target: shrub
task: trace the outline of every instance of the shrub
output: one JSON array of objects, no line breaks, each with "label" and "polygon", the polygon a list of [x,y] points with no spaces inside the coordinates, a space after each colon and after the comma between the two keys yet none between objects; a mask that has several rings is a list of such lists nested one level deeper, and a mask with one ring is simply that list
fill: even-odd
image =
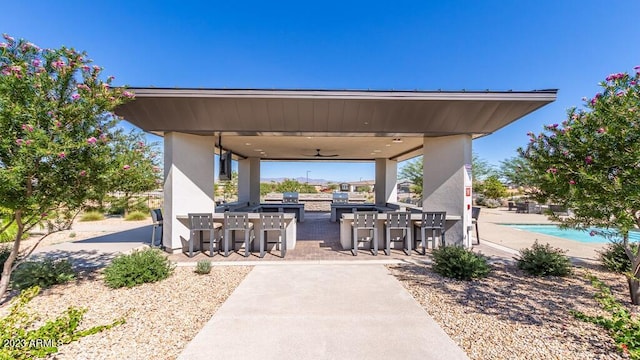
[{"label": "shrub", "polygon": [[486,206],[488,208],[496,208],[500,206],[501,206],[501,201],[496,199],[491,199],[489,198],[484,200],[484,206]]},{"label": "shrub", "polygon": [[628,354],[630,359],[640,359],[640,321],[636,318],[632,316],[628,309],[619,302],[612,294],[610,289],[601,281],[591,274],[588,277],[594,287],[598,290],[595,297],[605,311],[610,313],[610,317],[598,316],[590,316],[575,310],[570,311],[578,319],[598,325],[606,329],[618,346],[621,351]]},{"label": "shrub", "polygon": [[[623,241],[613,241],[606,245],[604,249],[598,251],[598,256],[602,266],[611,271],[618,273],[624,273],[631,270],[631,263],[624,249]],[[631,250],[635,254],[637,254],[639,245],[636,243],[630,243]]]},{"label": "shrub", "polygon": [[127,255],[121,255],[115,258],[110,265],[107,266],[104,271],[106,285],[112,288],[131,287],[144,283],[156,282],[168,278],[171,274],[174,267],[161,250],[155,249],[148,249],[140,251],[135,251]]},{"label": "shrub", "polygon": [[85,212],[78,221],[96,221],[103,220],[105,216],[101,213],[97,211],[92,211],[88,212]]},{"label": "shrub", "polygon": [[118,319],[109,324],[91,327],[84,330],[78,330],[81,326],[86,309],[70,307],[62,314],[55,319],[46,321],[37,327],[32,326],[38,319],[37,315],[29,314],[24,308],[41,290],[36,286],[24,291],[14,300],[7,315],[0,319],[0,359],[24,359],[43,358],[58,351],[57,347],[63,344],[67,344],[77,340],[82,337],[98,333],[102,331],[124,323],[125,319]]},{"label": "shrub", "polygon": [[15,289],[21,290],[36,286],[43,288],[47,288],[57,284],[65,283],[75,279],[75,273],[70,262],[66,259],[60,260],[45,259],[38,261],[31,261],[20,264],[13,273],[12,286]]},{"label": "shrub", "polygon": [[567,251],[557,248],[552,248],[549,244],[541,245],[536,240],[531,248],[520,249],[520,256],[515,258],[517,262],[517,267],[531,275],[538,276],[565,276],[571,273],[571,263],[567,256],[564,255]]},{"label": "shrub", "polygon": [[145,220],[148,216],[147,214],[139,211],[135,211],[126,215],[125,220],[128,221],[138,221]]},{"label": "shrub", "polygon": [[485,257],[459,246],[445,246],[440,248],[433,250],[434,265],[433,266],[434,271],[443,276],[460,280],[468,280],[486,277],[490,271],[490,268]]},{"label": "shrub", "polygon": [[211,262],[207,260],[200,260],[202,261],[198,261],[196,267],[195,272],[199,274],[206,274],[210,273],[211,269]]}]

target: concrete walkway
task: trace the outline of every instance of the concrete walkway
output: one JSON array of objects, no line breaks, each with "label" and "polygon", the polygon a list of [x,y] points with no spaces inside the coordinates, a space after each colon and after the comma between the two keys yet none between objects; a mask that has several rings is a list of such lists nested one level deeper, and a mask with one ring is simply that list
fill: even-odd
[{"label": "concrete walkway", "polygon": [[384,266],[361,262],[356,264],[314,264],[310,265],[288,264],[256,266],[196,337],[188,344],[179,359],[364,359],[468,359],[466,355],[418,304]]}]

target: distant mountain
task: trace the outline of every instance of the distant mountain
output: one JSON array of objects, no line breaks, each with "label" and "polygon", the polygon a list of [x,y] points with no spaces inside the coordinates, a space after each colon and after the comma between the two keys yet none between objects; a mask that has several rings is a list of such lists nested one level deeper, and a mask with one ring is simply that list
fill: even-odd
[{"label": "distant mountain", "polygon": [[[290,179],[295,180],[301,183],[306,183],[308,178],[304,177],[291,178],[287,178],[281,177],[283,178],[261,178],[259,182],[266,183],[274,182],[278,183],[283,181],[286,179]],[[323,179],[315,179],[309,178],[308,180],[309,184],[314,185],[326,185],[329,183],[338,183],[340,182]]]}]

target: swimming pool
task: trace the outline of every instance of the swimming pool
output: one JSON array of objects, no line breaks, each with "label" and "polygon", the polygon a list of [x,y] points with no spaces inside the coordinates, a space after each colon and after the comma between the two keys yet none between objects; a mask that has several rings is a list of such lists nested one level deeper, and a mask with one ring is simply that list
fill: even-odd
[{"label": "swimming pool", "polygon": [[[556,225],[546,225],[536,224],[532,225],[514,224],[502,224],[502,225],[526,231],[563,238],[585,243],[607,243],[611,239],[601,235],[590,236],[591,230],[598,231],[602,231],[606,232],[609,230],[594,228],[590,228],[586,230],[568,229],[561,229]],[[640,241],[640,232],[634,231],[630,233],[629,237],[631,241]]]}]

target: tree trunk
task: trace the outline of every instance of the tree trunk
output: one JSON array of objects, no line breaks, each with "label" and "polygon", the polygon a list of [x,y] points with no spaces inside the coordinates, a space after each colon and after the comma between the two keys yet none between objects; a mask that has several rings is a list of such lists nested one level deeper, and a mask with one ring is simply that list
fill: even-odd
[{"label": "tree trunk", "polygon": [[17,210],[15,214],[15,218],[17,225],[17,232],[13,247],[11,252],[9,256],[5,262],[2,271],[2,276],[0,280],[0,304],[4,303],[7,297],[6,294],[9,287],[13,264],[17,258],[19,251],[24,228],[21,217],[21,210]]},{"label": "tree trunk", "polygon": [[631,300],[634,305],[639,305],[640,303],[640,281],[636,278],[628,278],[628,280],[630,295]]}]

